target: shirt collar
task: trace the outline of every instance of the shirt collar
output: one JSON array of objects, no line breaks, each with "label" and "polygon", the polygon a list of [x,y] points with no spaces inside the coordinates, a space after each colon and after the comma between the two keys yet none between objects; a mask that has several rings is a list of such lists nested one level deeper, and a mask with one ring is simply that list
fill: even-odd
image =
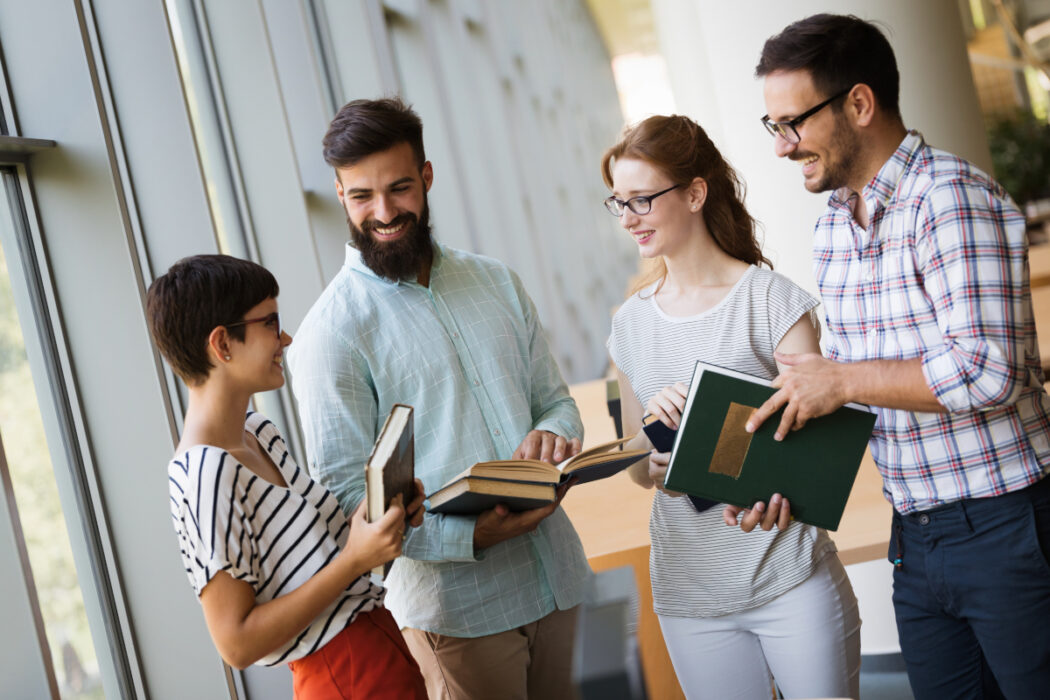
[{"label": "shirt collar", "polygon": [[[895,151],[875,176],[864,188],[860,195],[865,201],[873,204],[878,208],[885,207],[893,195],[901,179],[905,175],[918,153],[926,146],[922,133],[910,129]],[[847,186],[832,192],[831,203],[838,206],[849,208],[849,199],[854,194]],[[869,214],[874,212],[869,209]]]},{"label": "shirt collar", "polygon": [[[393,286],[403,284],[416,284],[415,280],[397,280],[393,281],[379,276],[368,267],[362,259],[360,251],[349,241],[344,245],[346,249],[344,267],[358,272],[372,278],[381,283]],[[430,275],[432,281],[443,261],[444,253],[443,246],[436,241],[432,239],[433,258]]]}]

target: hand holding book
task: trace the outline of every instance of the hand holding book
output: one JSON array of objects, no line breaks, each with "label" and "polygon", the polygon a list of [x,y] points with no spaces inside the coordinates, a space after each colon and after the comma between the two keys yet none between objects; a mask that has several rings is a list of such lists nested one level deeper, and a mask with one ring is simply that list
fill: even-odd
[{"label": "hand holding book", "polygon": [[763,501],[758,501],[750,508],[740,506],[726,505],[723,511],[723,519],[727,526],[734,527],[738,526],[745,532],[750,532],[758,527],[765,531],[771,530],[774,526],[779,530],[785,530],[793,519],[789,501],[779,494],[775,494],[770,498],[768,506]]}]

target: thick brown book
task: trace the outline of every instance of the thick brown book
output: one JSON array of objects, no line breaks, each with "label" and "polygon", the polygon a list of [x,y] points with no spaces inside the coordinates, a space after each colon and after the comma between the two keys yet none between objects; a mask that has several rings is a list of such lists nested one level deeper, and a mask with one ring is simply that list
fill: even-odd
[{"label": "thick brown book", "polygon": [[[403,494],[404,505],[408,505],[414,495],[414,454],[413,407],[396,403],[387,417],[365,465],[366,499],[366,517],[369,522],[375,522],[381,518],[396,495]],[[382,576],[388,573],[391,563],[387,563],[384,567],[378,567],[372,572]]]},{"label": "thick brown book", "polygon": [[496,460],[477,463],[455,477],[429,496],[429,512],[452,514],[475,514],[504,502],[512,512],[539,507],[555,501],[555,487],[575,477],[575,483],[584,483],[612,476],[637,461],[648,456],[649,450],[617,450],[631,438],[624,438],[592,447],[556,465],[533,459]]}]

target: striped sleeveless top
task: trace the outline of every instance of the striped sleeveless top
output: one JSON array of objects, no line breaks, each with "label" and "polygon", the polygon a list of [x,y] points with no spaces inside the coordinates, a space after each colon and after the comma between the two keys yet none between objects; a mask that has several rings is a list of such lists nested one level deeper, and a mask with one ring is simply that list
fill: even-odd
[{"label": "striped sleeveless top", "polygon": [[[244,429],[254,434],[286,481],[287,489],[260,478],[220,448],[200,444],[175,455],[168,468],[171,512],[187,576],[197,595],[220,570],[251,585],[260,604],[296,589],[333,559],[347,542],[349,524],[336,499],[293,461],[276,426],[260,413],[248,413]],[[380,606],[385,592],[365,575],[358,578],[305,629],[285,645],[256,663],[271,666],[299,659],[320,648],[353,621],[358,613]]]},{"label": "striped sleeveless top", "polygon": [[[723,524],[721,506],[698,513],[685,497],[675,498],[656,492],[650,519],[651,550],[650,570],[656,614],[695,618],[723,615],[760,606],[808,578],[817,562],[835,547],[824,531],[795,521],[784,531],[746,533]],[[781,274],[751,266],[718,305],[694,317],[672,317],[662,312],[653,296],[655,284],[628,298],[615,315],[608,346],[613,362],[624,373],[642,407],[663,388],[678,382],[689,383],[696,359],[771,380],[779,373],[772,353],[787,331],[805,314],[817,306],[816,300]]]}]

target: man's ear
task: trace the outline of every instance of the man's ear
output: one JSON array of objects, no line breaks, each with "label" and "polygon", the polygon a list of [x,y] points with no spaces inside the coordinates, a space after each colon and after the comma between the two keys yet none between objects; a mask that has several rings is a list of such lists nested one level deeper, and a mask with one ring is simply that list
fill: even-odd
[{"label": "man's ear", "polygon": [[871,88],[867,84],[857,83],[846,96],[843,108],[851,122],[864,128],[870,125],[875,116],[877,108],[877,101]]},{"label": "man's ear", "polygon": [[708,188],[706,181],[700,177],[695,177],[688,187],[688,198],[690,207],[692,211],[699,211],[705,205]]},{"label": "man's ear", "polygon": [[212,363],[217,365],[221,362],[230,358],[231,354],[231,338],[225,326],[216,326],[210,333],[207,340],[208,351],[211,356]]},{"label": "man's ear", "polygon": [[429,192],[433,182],[433,171],[431,161],[426,161],[423,166],[421,171],[421,175],[425,188],[425,192]]},{"label": "man's ear", "polygon": [[337,195],[341,202],[344,193],[343,186],[341,180],[337,175],[334,182]]}]

